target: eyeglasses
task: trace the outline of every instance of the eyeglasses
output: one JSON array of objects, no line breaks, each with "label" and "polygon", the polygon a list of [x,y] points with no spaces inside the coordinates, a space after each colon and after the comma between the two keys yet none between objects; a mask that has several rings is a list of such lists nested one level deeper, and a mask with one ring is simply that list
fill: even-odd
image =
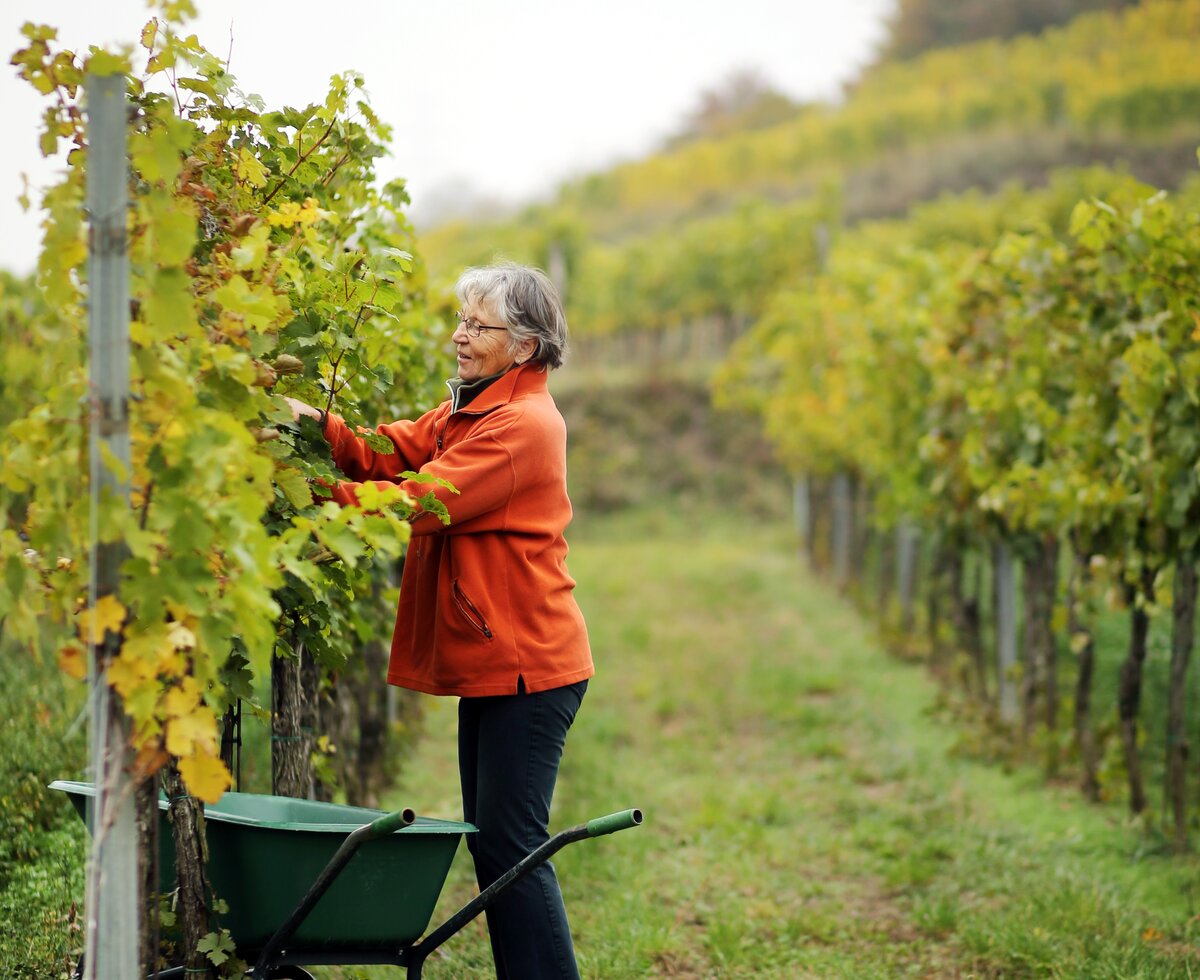
[{"label": "eyeglasses", "polygon": [[508,327],[493,326],[480,323],[473,318],[465,316],[461,310],[455,312],[455,315],[458,321],[463,327],[468,336],[472,338],[477,338],[481,335],[481,331],[488,330],[507,331]]}]

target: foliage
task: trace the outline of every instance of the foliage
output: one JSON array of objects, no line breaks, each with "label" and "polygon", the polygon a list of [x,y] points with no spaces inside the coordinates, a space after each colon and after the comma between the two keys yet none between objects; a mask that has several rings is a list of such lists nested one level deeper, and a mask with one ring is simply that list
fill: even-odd
[{"label": "foliage", "polygon": [[[555,858],[583,976],[1058,976],[1185,977],[1196,969],[1193,895],[1197,856],[1168,857],[1153,850],[1153,834],[1121,819],[1114,806],[1091,806],[1060,787],[1043,787],[1030,774],[964,761],[952,752],[956,736],[937,714],[937,690],[919,670],[886,654],[850,606],[798,570],[788,527],[733,511],[698,519],[653,504],[618,515],[582,515],[571,541],[571,567],[596,649],[606,651],[567,741],[552,820],[557,829],[630,804],[646,810],[644,826],[598,841],[570,845]],[[405,794],[456,804],[441,775],[454,750],[453,708],[435,708],[405,784]],[[444,947],[443,970],[454,976],[487,972],[491,959],[483,929],[469,929]],[[440,921],[473,893],[469,858],[460,852],[434,919]]]},{"label": "foliage", "polygon": [[568,491],[575,509],[583,515],[635,509],[656,498],[670,499],[674,507],[690,513],[716,507],[734,507],[749,518],[785,514],[788,508],[784,476],[754,418],[743,413],[714,411],[708,383],[663,372],[653,378],[622,381],[607,375],[600,384],[572,384],[555,391],[555,399],[568,427]]},{"label": "foliage", "polygon": [[1195,506],[1195,289],[1196,210],[1119,175],[1094,171],[1063,174],[1044,192],[1009,192],[991,201],[971,196],[944,199],[899,221],[862,226],[838,240],[826,271],[801,287],[780,292],[765,315],[730,357],[717,387],[724,398],[756,409],[785,460],[798,472],[829,474],[843,468],[864,474],[878,487],[889,514],[959,520],[1001,532],[1078,529],[1119,561],[1119,547],[1151,507],[1144,548],[1165,548],[1168,537],[1192,526]]},{"label": "foliage", "polygon": [[880,56],[885,60],[903,60],[915,57],[931,49],[951,47],[990,38],[1005,38],[1020,34],[1032,34],[1054,25],[1062,24],[1083,13],[1098,10],[1110,10],[1132,5],[1134,0],[1012,0],[1004,3],[982,4],[966,0],[899,0],[889,20],[888,36]]},{"label": "foliage", "polygon": [[[414,502],[371,486],[359,511],[324,500],[336,474],[315,424],[294,423],[282,395],[295,395],[359,422],[368,414],[400,413],[424,397],[435,366],[438,328],[423,303],[423,271],[412,255],[403,184],[374,187],[374,165],[391,133],[370,108],[360,75],[334,76],[323,102],[271,111],[238,89],[226,66],[180,28],[191,4],[167,4],[142,32],[136,73],[131,53],[56,51],[54,29],[26,25],[27,46],[13,58],[22,76],[48,97],[44,151],[66,139],[72,146],[64,179],[45,194],[46,230],[34,297],[22,300],[25,352],[6,342],[4,376],[32,380],[28,396],[2,408],[7,451],[0,492],[7,521],[1,533],[6,564],[0,604],[6,634],[57,654],[72,670],[106,633],[120,634],[120,652],[104,666],[132,721],[139,771],[147,776],[173,756],[196,796],[215,801],[230,779],[217,754],[217,720],[234,697],[248,697],[250,674],[263,676],[281,630],[298,636],[329,665],[346,657],[370,607],[350,602],[370,551],[397,556],[403,547]],[[126,542],[119,594],[85,605],[90,534],[86,461],[89,417],[84,357],[88,284],[82,203],[90,144],[80,109],[85,72],[125,73],[130,104],[131,212],[129,227],[132,362],[131,467],[104,461],[130,487],[130,501],[100,500],[100,540]]]},{"label": "foliage", "polygon": [[76,904],[81,893],[86,850],[82,823],[61,794],[49,792],[47,785],[67,772],[82,769],[86,755],[86,727],[83,723],[83,691],[60,671],[51,657],[40,661],[15,648],[8,639],[0,639],[0,744],[6,747],[0,758],[0,869],[0,916],[7,925],[0,936],[0,975],[31,980],[57,975],[82,943],[82,917]]},{"label": "foliage", "polygon": [[[1022,147],[1036,138],[1056,144],[1044,152],[1066,155],[1073,145],[1105,159],[1127,158],[1138,142],[1196,135],[1195,124],[1200,72],[1191,51],[1200,32],[1200,3],[1195,0],[1151,0],[1125,10],[1087,14],[1039,36],[987,40],[929,53],[911,62],[884,64],[861,81],[841,104],[809,106],[789,119],[763,129],[705,138],[589,175],[564,186],[552,203],[531,207],[507,221],[457,222],[422,234],[422,249],[436,273],[491,257],[492,250],[544,262],[545,244],[564,225],[590,244],[571,269],[567,297],[572,304],[575,279],[604,275],[613,263],[612,248],[640,255],[654,252],[662,239],[756,199],[768,206],[811,197],[858,177],[864,194],[881,181],[899,184],[891,202],[892,213],[912,203],[912,194],[936,194],[941,179],[955,181],[1008,166],[1022,172],[1023,153],[1006,162],[990,159],[997,152],[989,139],[1002,136]],[[568,311],[581,334],[608,326],[592,327],[588,303]],[[933,171],[928,184],[905,189],[908,172],[922,162]],[[939,177],[935,163],[950,152],[963,158]],[[977,5],[984,16],[1012,4]]]},{"label": "foliage", "polygon": [[744,70],[730,74],[720,85],[702,92],[697,104],[688,115],[680,129],[666,141],[666,148],[673,149],[692,141],[708,138],[721,138],[734,133],[765,128],[798,114],[800,107],[785,95],[777,91],[757,72]]}]

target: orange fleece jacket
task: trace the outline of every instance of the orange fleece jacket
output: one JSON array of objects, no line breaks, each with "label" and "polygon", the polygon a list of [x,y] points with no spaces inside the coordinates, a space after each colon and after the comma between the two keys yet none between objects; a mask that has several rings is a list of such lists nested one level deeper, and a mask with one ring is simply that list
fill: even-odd
[{"label": "orange fleece jacket", "polygon": [[[459,492],[435,490],[452,518],[448,526],[429,513],[416,516],[405,562],[387,679],[391,684],[436,695],[481,696],[516,694],[519,677],[530,693],[567,685],[594,675],[585,623],[573,595],[574,583],[567,570],[564,531],[573,514],[566,490],[566,426],[548,390],[546,372],[530,364],[509,370],[456,412],[449,400],[419,418],[381,425],[375,430],[394,443],[396,454],[377,454],[336,415],[327,416],[325,431],[335,463],[350,480],[398,482],[414,499],[426,494],[431,485],[397,479],[403,471],[419,471],[447,479]],[[342,502],[354,501],[354,483],[341,483],[334,494]]]}]

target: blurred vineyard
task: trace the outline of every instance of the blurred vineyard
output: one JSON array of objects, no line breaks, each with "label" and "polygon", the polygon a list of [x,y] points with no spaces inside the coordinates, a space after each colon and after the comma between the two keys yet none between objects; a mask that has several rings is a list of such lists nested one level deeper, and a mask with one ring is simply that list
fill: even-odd
[{"label": "blurred vineyard", "polygon": [[[449,284],[463,266],[503,257],[544,266],[564,289],[573,333],[573,362],[554,383],[571,431],[571,497],[585,514],[666,504],[701,520],[707,506],[768,525],[790,495],[805,560],[858,602],[897,653],[928,663],[961,723],[963,749],[1077,783],[1088,799],[1124,802],[1166,851],[1193,840],[1199,794],[1189,753],[1200,725],[1188,702],[1200,547],[1200,68],[1200,0],[1150,0],[1115,12],[1087,13],[1037,34],[979,41],[874,65],[836,105],[795,106],[776,121],[672,142],[659,152],[573,181],[515,215],[411,232],[403,186],[373,187],[373,165],[391,133],[360,99],[357,75],[334,78],[326,104],[268,112],[243,99],[215,58],[169,23],[147,25],[145,77],[185,68],[188,112],[143,86],[133,104],[133,509],[106,516],[133,544],[119,616],[127,702],[138,711],[138,749],[173,780],[183,759],[211,761],[210,797],[228,784],[224,736],[240,701],[253,705],[248,741],[272,766],[247,770],[247,788],[377,803],[395,787],[397,757],[419,727],[418,710],[376,690],[396,568],[374,555],[401,550],[395,526],[335,515],[309,489],[334,476],[316,431],[293,423],[278,395],[291,392],[360,420],[409,414],[439,396]],[[15,829],[0,855],[0,908],[24,916],[14,933],[48,937],[38,955],[0,945],[0,964],[34,977],[69,960],[77,930],[70,888],[24,876],[69,836],[41,788],[57,767],[84,763],[79,728],[44,707],[60,700],[76,711],[86,643],[87,441],[84,156],[76,153],[61,184],[47,191],[45,237],[36,282],[0,274],[0,422],[6,434],[0,650],[35,652],[7,675],[10,690],[36,692],[35,716],[11,702],[12,742],[30,740],[29,762],[0,768],[0,800]],[[44,138],[85,148],[75,55],[52,50],[53,32],[35,27],[15,62],[36,88],[55,97]],[[182,716],[199,734],[173,740]]]},{"label": "blurred vineyard", "polygon": [[553,199],[504,221],[451,223],[421,235],[433,278],[498,255],[545,264],[565,287],[577,348],[576,376],[589,382],[693,371],[713,377],[717,403],[755,416],[794,480],[797,518],[810,562],[867,604],[900,649],[927,659],[988,730],[986,752],[1037,758],[1051,774],[1073,773],[1088,796],[1126,798],[1135,814],[1152,807],[1146,780],[1162,781],[1162,808],[1176,847],[1186,844],[1197,792],[1185,788],[1189,742],[1200,736],[1185,700],[1194,618],[1200,479],[1200,194],[1195,153],[1200,140],[1200,2],[1152,0],[1117,12],[1088,13],[1039,34],[981,41],[876,65],[834,106],[806,106],[772,126],[692,141],[562,186]]},{"label": "blurred vineyard", "polygon": [[581,350],[594,338],[695,326],[706,318],[726,319],[735,331],[763,310],[770,292],[814,268],[829,239],[862,220],[905,213],[913,204],[949,191],[1000,190],[1007,182],[1039,187],[1061,166],[1118,163],[1154,185],[1174,187],[1195,168],[1195,148],[1200,139],[1200,68],[1192,51],[1200,29],[1200,5],[1184,0],[1165,0],[1110,14],[1087,14],[1039,36],[987,41],[929,53],[913,61],[879,66],[837,106],[802,106],[794,117],[762,130],[701,140],[580,179],[561,188],[553,200],[501,222],[453,222],[421,234],[422,251],[436,280],[499,254],[560,270]]}]

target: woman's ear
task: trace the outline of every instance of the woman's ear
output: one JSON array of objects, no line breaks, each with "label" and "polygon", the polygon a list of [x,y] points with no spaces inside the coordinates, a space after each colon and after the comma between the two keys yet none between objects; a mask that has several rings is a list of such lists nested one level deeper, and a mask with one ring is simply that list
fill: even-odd
[{"label": "woman's ear", "polygon": [[518,346],[514,356],[516,365],[521,365],[528,361],[533,355],[537,348],[537,341],[533,338],[525,338]]}]

